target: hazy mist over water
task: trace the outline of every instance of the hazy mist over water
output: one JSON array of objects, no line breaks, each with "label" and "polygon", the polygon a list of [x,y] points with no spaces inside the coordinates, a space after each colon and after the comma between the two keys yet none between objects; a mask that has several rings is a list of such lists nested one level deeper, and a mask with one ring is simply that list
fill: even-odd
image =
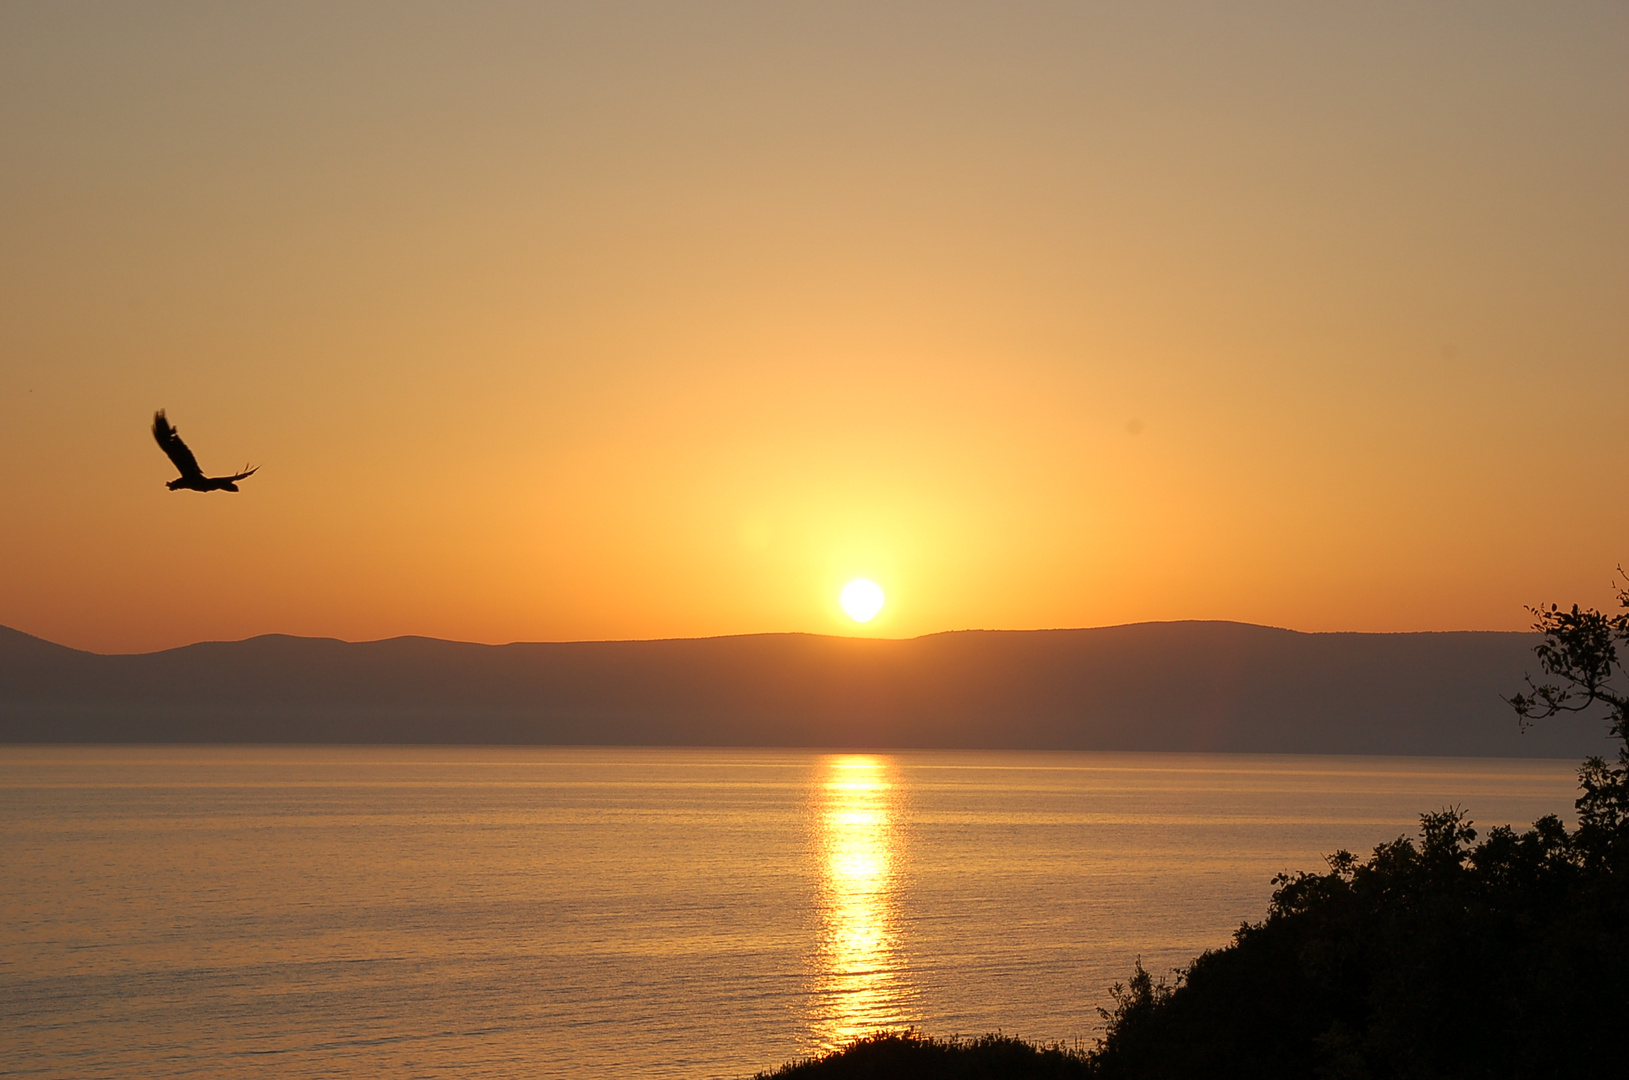
[{"label": "hazy mist over water", "polygon": [[997,1030],[1037,1040],[1090,1039],[1109,984],[1124,978],[1138,955],[1153,972],[1177,966],[1263,912],[1275,872],[1321,868],[1321,856],[1342,846],[1360,851],[1415,828],[1419,812],[1458,802],[1482,828],[1571,811],[1574,766],[1565,761],[1147,754],[950,752],[847,755],[805,751],[548,748],[8,747],[0,747],[0,1030],[0,1074],[67,1076],[729,1077],[746,1075],[882,1026],[912,1024],[937,1035]]}]

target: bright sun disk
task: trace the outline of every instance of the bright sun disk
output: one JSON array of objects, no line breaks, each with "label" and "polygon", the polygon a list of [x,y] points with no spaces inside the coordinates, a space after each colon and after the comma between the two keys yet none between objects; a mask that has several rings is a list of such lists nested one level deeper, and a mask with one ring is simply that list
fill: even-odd
[{"label": "bright sun disk", "polygon": [[856,579],[845,586],[840,595],[840,605],[855,620],[862,623],[869,622],[882,608],[885,600],[883,591],[877,584],[867,579]]}]

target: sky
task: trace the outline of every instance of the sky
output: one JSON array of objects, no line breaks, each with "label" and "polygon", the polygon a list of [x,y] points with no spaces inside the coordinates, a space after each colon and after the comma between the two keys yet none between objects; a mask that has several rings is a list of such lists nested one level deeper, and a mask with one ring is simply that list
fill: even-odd
[{"label": "sky", "polygon": [[[477,641],[612,639],[796,631],[901,637],[962,628],[1044,628],[1172,619],[1232,619],[1316,631],[1523,629],[1529,603],[1611,601],[1614,566],[1629,559],[1624,411],[1629,385],[1629,7],[1621,3],[869,3],[4,4],[0,23],[0,623],[76,647],[125,653],[271,632],[370,639],[409,633]],[[177,492],[148,426],[161,407],[212,475],[260,465],[239,494]],[[838,590],[856,576],[880,583],[888,603],[864,626],[842,614]]]}]

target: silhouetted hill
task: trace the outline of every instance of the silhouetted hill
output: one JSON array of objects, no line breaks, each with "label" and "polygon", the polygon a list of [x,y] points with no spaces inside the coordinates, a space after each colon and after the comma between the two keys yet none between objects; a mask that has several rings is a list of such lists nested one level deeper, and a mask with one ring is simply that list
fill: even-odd
[{"label": "silhouetted hill", "polygon": [[997,748],[1542,756],[1575,757],[1604,751],[1606,736],[1589,725],[1549,724],[1523,735],[1498,694],[1515,690],[1532,663],[1533,635],[1513,633],[1311,634],[1227,622],[1179,622],[1054,631],[964,631],[898,641],[787,634],[648,641],[481,645],[411,637],[362,643],[274,635],[135,655],[102,655],[73,650],[0,627],[0,741],[372,742]]}]

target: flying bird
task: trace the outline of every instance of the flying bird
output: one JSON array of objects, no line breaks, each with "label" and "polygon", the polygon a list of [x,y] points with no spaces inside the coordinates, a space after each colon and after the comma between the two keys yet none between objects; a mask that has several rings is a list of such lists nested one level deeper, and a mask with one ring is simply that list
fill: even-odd
[{"label": "flying bird", "polygon": [[152,429],[155,440],[182,475],[176,479],[166,483],[169,490],[185,489],[203,492],[218,490],[236,492],[240,490],[235,483],[258,471],[258,466],[228,477],[205,477],[192,452],[180,438],[176,428],[168,423],[164,410],[155,412]]}]

